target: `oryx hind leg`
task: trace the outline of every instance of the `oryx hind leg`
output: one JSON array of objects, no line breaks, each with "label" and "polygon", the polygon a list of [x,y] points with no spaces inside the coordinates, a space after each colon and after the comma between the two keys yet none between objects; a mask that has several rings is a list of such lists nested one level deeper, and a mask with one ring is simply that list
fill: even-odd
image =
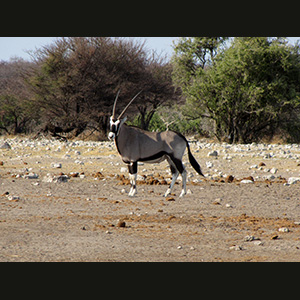
[{"label": "oryx hind leg", "polygon": [[181,172],[182,180],[182,189],[181,193],[179,197],[184,197],[182,196],[186,195],[186,186],[187,172],[184,166],[184,169],[182,173]]},{"label": "oryx hind leg", "polygon": [[182,190],[180,196],[181,197],[183,197],[186,193],[186,183],[187,173],[185,168],[183,165],[181,160],[173,157],[168,157],[167,159],[170,165],[171,170],[172,174],[172,181],[169,187],[164,196],[166,197],[167,196],[170,194],[177,179],[179,174],[180,173],[182,177]]},{"label": "oryx hind leg", "polygon": [[137,192],[136,188],[137,170],[137,162],[131,162],[128,166],[129,176],[131,187],[131,188],[128,195],[131,197],[133,197],[136,193]]},{"label": "oryx hind leg", "polygon": [[172,179],[171,183],[169,187],[164,195],[166,197],[170,194],[177,179],[179,174],[179,172],[176,167],[174,163],[173,163],[171,159],[168,158],[167,160],[168,160],[170,167],[172,175]]}]

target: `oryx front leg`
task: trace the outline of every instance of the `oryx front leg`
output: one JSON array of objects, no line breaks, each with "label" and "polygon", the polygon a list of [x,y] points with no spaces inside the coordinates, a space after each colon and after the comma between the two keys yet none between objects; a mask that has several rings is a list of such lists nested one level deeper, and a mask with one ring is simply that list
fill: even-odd
[{"label": "oryx front leg", "polygon": [[133,197],[136,193],[137,192],[136,187],[137,169],[137,162],[133,162],[128,165],[129,175],[130,182],[131,186],[131,188],[128,195],[131,197]]}]

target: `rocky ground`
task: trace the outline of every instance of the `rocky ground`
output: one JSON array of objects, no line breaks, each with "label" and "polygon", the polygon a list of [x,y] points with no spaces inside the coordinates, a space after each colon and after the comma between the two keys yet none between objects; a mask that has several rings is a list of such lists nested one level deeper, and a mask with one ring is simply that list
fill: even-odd
[{"label": "rocky ground", "polygon": [[188,173],[187,195],[183,198],[178,197],[181,190],[179,179],[172,195],[167,198],[163,197],[171,177],[167,163],[139,165],[138,195],[130,199],[127,194],[130,188],[127,171],[116,151],[114,144],[109,142],[88,142],[78,141],[62,142],[44,139],[34,140],[25,137],[0,138],[0,261],[278,261],[300,261],[300,179],[300,145],[260,144],[234,145],[196,141],[190,143],[192,152],[202,168],[205,178],[197,175],[188,162],[186,154],[184,160]]}]

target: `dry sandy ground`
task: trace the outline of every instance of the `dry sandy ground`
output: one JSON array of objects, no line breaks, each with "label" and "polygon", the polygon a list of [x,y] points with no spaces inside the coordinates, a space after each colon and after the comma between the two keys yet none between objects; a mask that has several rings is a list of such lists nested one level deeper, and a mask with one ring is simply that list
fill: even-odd
[{"label": "dry sandy ground", "polygon": [[[152,165],[140,165],[138,174],[145,175],[145,180],[139,182],[137,196],[132,198],[127,196],[130,186],[126,184],[127,173],[121,173],[123,165],[112,143],[61,143],[47,140],[35,141],[20,138],[8,140],[13,149],[0,149],[0,261],[206,261],[300,261],[300,183],[285,185],[287,178],[300,176],[299,156],[300,150],[297,145],[266,145],[230,146],[226,144],[192,143],[191,149],[206,175],[206,179],[200,178],[187,162],[187,172],[192,173],[187,186],[189,193],[183,198],[178,198],[182,187],[175,185],[173,196],[166,199],[162,196],[167,188],[165,181],[170,181],[167,163]],[[44,178],[50,178],[61,173],[70,174],[70,172],[84,173],[84,178],[72,177],[66,182],[45,182]],[[241,178],[254,177],[254,183],[240,183]],[[232,175],[238,180],[231,183],[224,182],[227,175]],[[265,180],[265,176],[274,175],[267,170],[277,168],[273,179]],[[219,151],[216,158],[207,154],[214,150]],[[53,168],[51,163],[61,163],[62,168]],[[37,174],[38,178],[29,179],[24,175]],[[266,166],[258,167],[262,161]]]}]

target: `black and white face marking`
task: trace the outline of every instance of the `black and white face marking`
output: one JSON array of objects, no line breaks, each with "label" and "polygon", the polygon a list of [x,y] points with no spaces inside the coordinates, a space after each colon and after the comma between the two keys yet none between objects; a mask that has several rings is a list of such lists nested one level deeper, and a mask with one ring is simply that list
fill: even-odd
[{"label": "black and white face marking", "polygon": [[117,136],[119,129],[120,125],[120,121],[119,119],[115,120],[114,121],[113,117],[110,117],[110,131],[108,135],[108,137],[111,141],[112,140]]}]

